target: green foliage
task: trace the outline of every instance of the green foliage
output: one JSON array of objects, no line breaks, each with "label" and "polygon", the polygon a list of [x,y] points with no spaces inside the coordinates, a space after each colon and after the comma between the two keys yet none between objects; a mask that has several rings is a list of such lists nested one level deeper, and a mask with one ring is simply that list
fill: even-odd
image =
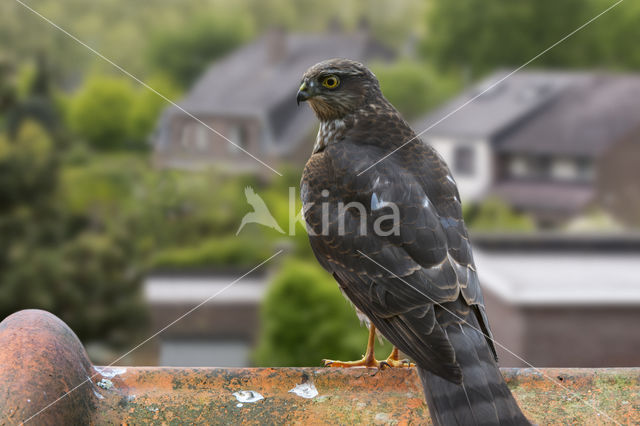
[{"label": "green foliage", "polygon": [[22,124],[27,121],[34,121],[47,130],[55,140],[60,141],[62,134],[62,127],[60,122],[59,109],[53,95],[54,91],[50,84],[51,76],[51,70],[44,55],[40,55],[35,63],[22,67],[17,77],[14,73],[14,67],[10,64],[0,65],[0,77],[2,81],[0,85],[0,111],[5,113],[4,127],[11,138],[15,137]]},{"label": "green foliage", "polygon": [[19,85],[15,77],[12,63],[4,57],[0,56],[0,112],[4,112],[7,108],[11,106],[15,100]]},{"label": "green foliage", "polygon": [[[148,150],[148,139],[154,128],[161,112],[168,104],[161,96],[145,87],[134,88],[129,78],[96,75],[88,78],[75,95],[69,100],[61,99],[60,103],[66,107],[69,126],[75,133],[92,148],[103,151],[109,151],[126,149]],[[168,99],[177,99],[180,92],[168,77],[157,76],[149,79],[148,85]]]},{"label": "green foliage", "polygon": [[[259,366],[308,366],[319,365],[322,358],[349,360],[360,359],[366,346],[367,334],[366,329],[360,325],[354,310],[341,294],[336,283],[316,262],[297,261],[289,260],[282,268],[271,284],[262,306],[261,317],[261,328],[259,342],[254,354],[254,363]],[[378,357],[386,356],[391,347],[388,343],[382,348],[378,348]]]},{"label": "green foliage", "polygon": [[530,216],[515,211],[499,198],[493,197],[485,200],[479,204],[466,204],[463,209],[463,214],[465,222],[470,229],[477,231],[531,231],[535,230],[535,223]]},{"label": "green foliage", "polygon": [[[432,3],[427,19],[428,31],[424,50],[425,56],[444,69],[461,68],[475,76],[491,71],[499,67],[517,67],[529,60],[613,4],[608,0],[530,0],[505,2],[500,0],[470,0],[456,1],[438,0]],[[640,68],[640,55],[636,54],[629,44],[640,36],[640,26],[636,25],[640,16],[640,5],[632,2],[617,7],[536,60],[535,66],[571,68],[598,67],[636,69]]]},{"label": "green foliage", "polygon": [[59,182],[59,148],[41,126],[31,121],[26,121],[19,127],[15,139],[0,134],[0,265],[0,319],[20,309],[39,308],[48,310],[59,316],[71,326],[83,341],[102,340],[118,347],[133,343],[144,328],[147,312],[141,295],[141,255],[135,240],[131,238],[132,224],[122,215],[111,216],[108,223],[83,211],[68,211],[61,202]]},{"label": "green foliage", "polygon": [[[150,75],[166,71],[174,77],[173,69],[179,73],[194,74],[191,70],[221,54],[225,43],[238,41],[236,36],[226,36],[221,28],[231,34],[244,33],[241,41],[246,41],[248,36],[257,35],[274,26],[301,32],[317,32],[326,30],[328,24],[337,18],[347,31],[355,30],[363,17],[370,23],[370,29],[379,39],[392,46],[402,47],[410,35],[419,35],[424,32],[424,13],[427,3],[413,0],[358,0],[346,3],[341,0],[308,0],[293,2],[285,0],[206,0],[155,0],[150,8],[148,3],[122,0],[113,0],[89,3],[83,0],[65,0],[64,5],[55,0],[39,0],[32,7],[130,72],[144,80]],[[63,33],[49,26],[39,18],[16,2],[0,2],[0,53],[8,50],[13,58],[21,62],[42,51],[55,52],[55,57],[51,58],[56,70],[56,81],[67,85],[88,71],[99,72],[112,71],[112,66],[87,50]],[[192,35],[199,32],[208,38],[203,41],[195,41]],[[166,38],[179,40],[163,46],[161,41]],[[185,88],[191,79],[177,80]]]},{"label": "green foliage", "polygon": [[188,87],[205,69],[212,61],[231,51],[248,39],[252,31],[248,21],[239,15],[228,15],[209,14],[195,16],[189,25],[170,31],[163,28],[152,37],[149,47],[149,61],[157,69],[161,70],[169,75],[184,88]]},{"label": "green foliage", "polygon": [[36,123],[29,121],[21,126],[15,140],[10,139],[5,135],[0,135],[0,212],[9,210],[19,204],[37,203],[50,198],[52,191],[55,187],[57,178],[53,142],[42,128]]},{"label": "green foliage", "polygon": [[[68,211],[77,214],[90,213],[92,219],[109,224],[111,218],[123,216],[135,222],[135,231],[131,236],[139,247],[150,251],[150,267],[177,269],[192,268],[235,267],[242,268],[255,265],[271,255],[285,237],[276,231],[254,224],[249,224],[236,236],[242,217],[251,210],[244,197],[245,186],[252,186],[263,198],[283,228],[287,229],[288,213],[288,188],[279,185],[267,188],[261,187],[254,177],[246,176],[225,177],[214,171],[200,173],[151,169],[145,156],[138,153],[103,153],[97,158],[83,158],[83,150],[79,147],[71,163],[66,164],[61,174],[60,200]],[[306,254],[309,244],[303,227],[298,224],[294,250]],[[301,208],[298,200],[297,211]]]},{"label": "green foliage", "polygon": [[382,91],[387,99],[408,119],[412,119],[443,102],[460,88],[460,83],[453,76],[445,77],[439,75],[431,68],[422,63],[405,61],[395,63],[391,65],[383,64],[372,67],[380,82]]},{"label": "green foliage", "polygon": [[[141,148],[146,147],[146,143],[156,124],[163,109],[170,104],[157,94],[146,88],[140,88],[138,93],[132,104],[129,118],[129,127],[128,132],[131,140],[135,143],[141,144]],[[172,101],[177,101],[180,94],[179,90],[169,78],[162,76],[157,76],[149,79],[146,83],[156,91]]]},{"label": "green foliage", "polygon": [[130,131],[129,121],[136,94],[128,79],[124,77],[95,76],[90,78],[76,95],[71,104],[68,118],[70,128],[95,148],[102,150],[112,150],[126,147],[130,137]]},{"label": "green foliage", "polygon": [[275,249],[270,242],[241,236],[230,235],[218,237],[212,236],[206,240],[190,246],[169,248],[159,252],[153,259],[152,266],[161,269],[189,269],[206,267],[211,268],[224,268],[229,267],[250,268],[265,260],[274,253]]},{"label": "green foliage", "polygon": [[125,226],[121,226],[118,231],[105,232],[85,231],[79,234],[62,248],[61,260],[67,286],[63,301],[59,301],[61,316],[67,323],[74,325],[73,330],[84,340],[101,340],[122,347],[133,342],[143,329],[147,317],[141,284],[143,271],[141,262],[137,261],[141,256],[129,234],[130,230]]},{"label": "green foliage", "polygon": [[578,233],[611,233],[624,232],[625,226],[613,216],[600,207],[593,206],[585,211],[580,215],[571,220],[563,226],[563,231]]}]

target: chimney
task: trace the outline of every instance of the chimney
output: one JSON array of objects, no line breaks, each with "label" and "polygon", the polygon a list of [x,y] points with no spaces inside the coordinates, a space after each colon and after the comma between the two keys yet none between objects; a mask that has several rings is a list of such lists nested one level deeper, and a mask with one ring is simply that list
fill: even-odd
[{"label": "chimney", "polygon": [[267,62],[271,64],[276,63],[281,61],[285,58],[287,53],[286,38],[286,34],[284,29],[280,28],[273,28],[267,32],[266,38]]}]

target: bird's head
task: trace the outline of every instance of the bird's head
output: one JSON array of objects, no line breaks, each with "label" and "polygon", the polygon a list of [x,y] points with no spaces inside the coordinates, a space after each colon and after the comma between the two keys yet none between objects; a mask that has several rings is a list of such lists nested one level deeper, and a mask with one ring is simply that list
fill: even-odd
[{"label": "bird's head", "polygon": [[341,58],[323,61],[309,68],[303,75],[302,82],[297,94],[297,103],[308,101],[320,121],[327,121],[342,118],[348,114],[355,112],[372,97],[380,94],[379,82],[373,73],[359,62]]}]

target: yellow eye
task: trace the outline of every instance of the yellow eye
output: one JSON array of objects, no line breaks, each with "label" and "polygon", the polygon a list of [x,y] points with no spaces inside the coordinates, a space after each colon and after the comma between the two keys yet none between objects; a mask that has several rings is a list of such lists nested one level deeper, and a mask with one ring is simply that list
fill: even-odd
[{"label": "yellow eye", "polygon": [[323,79],[322,84],[325,87],[331,89],[336,88],[339,84],[339,79],[337,76],[333,75],[329,75]]}]

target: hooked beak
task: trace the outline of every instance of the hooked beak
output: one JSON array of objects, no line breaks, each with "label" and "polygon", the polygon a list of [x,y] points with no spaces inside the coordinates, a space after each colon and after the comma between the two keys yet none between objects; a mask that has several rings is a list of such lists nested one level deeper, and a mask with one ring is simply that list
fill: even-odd
[{"label": "hooked beak", "polygon": [[298,105],[302,102],[306,101],[311,98],[310,88],[308,86],[306,82],[303,82],[300,87],[297,93],[296,100]]}]

